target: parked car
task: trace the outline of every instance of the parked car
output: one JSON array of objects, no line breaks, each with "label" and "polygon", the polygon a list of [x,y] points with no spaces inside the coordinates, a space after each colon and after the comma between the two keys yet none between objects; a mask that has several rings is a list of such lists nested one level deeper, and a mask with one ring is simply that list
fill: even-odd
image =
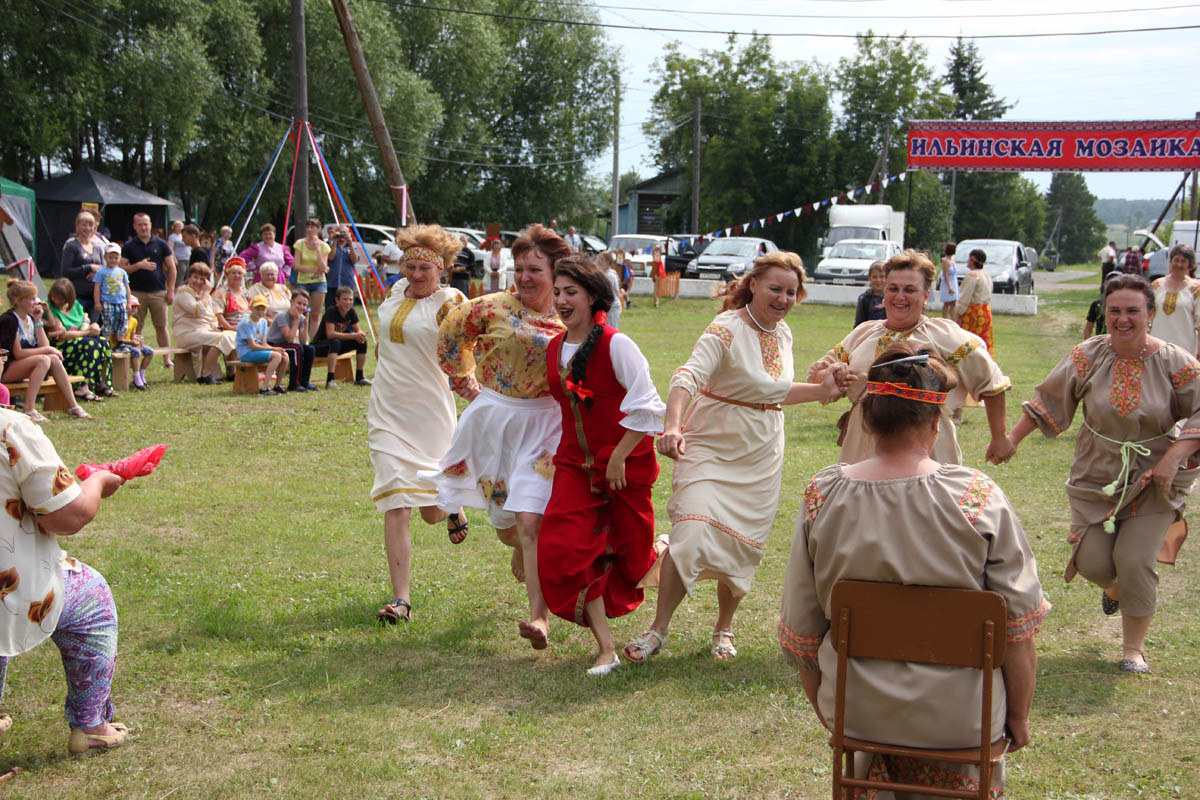
[{"label": "parked car", "polygon": [[967,262],[970,251],[977,249],[983,250],[987,257],[984,268],[992,278],[994,293],[1034,294],[1034,282],[1032,270],[1037,264],[1037,251],[1014,240],[984,239],[969,239],[958,243],[955,255],[955,264],[960,280],[967,270]]},{"label": "parked car", "polygon": [[778,251],[778,247],[769,240],[751,237],[724,237],[712,241],[697,258],[692,260],[687,266],[685,277],[697,277],[703,279],[731,280],[744,274],[758,256]]},{"label": "parked car", "polygon": [[828,255],[819,262],[813,274],[813,281],[853,285],[864,285],[868,283],[869,269],[872,263],[879,261],[885,262],[902,251],[901,245],[894,241],[866,239],[846,239],[838,242],[832,247]]},{"label": "parked car", "polygon": [[631,270],[635,276],[650,277],[650,264],[653,246],[662,246],[664,255],[664,261],[674,255],[678,255],[678,243],[667,236],[644,234],[620,234],[611,238],[608,244],[610,250],[624,249],[627,254],[627,260]]},{"label": "parked car", "polygon": [[475,266],[472,272],[472,278],[483,278],[483,268],[486,251],[483,246],[487,236],[486,232],[481,230],[461,227],[444,227],[444,230],[457,235],[465,235],[468,240],[468,246],[474,257]]},{"label": "parked car", "polygon": [[[358,231],[362,238],[367,252],[374,262],[378,253],[394,240],[394,232],[397,227],[368,223],[355,223]],[[332,230],[339,225],[331,223],[324,226],[325,241],[332,243]],[[367,264],[361,258],[355,268],[361,275],[365,275],[368,270]],[[352,229],[350,237],[354,238]],[[375,266],[379,268],[377,261]]]},{"label": "parked car", "polygon": [[1154,246],[1145,257],[1143,263],[1143,273],[1146,278],[1151,281],[1166,275],[1168,266],[1168,257],[1169,248],[1153,233],[1145,229],[1139,229],[1134,232],[1134,237],[1143,237],[1148,240],[1146,244],[1147,248]]},{"label": "parked car", "polygon": [[579,234],[583,244],[582,249],[584,253],[591,255],[595,255],[608,249],[607,244],[602,238],[588,234]]},{"label": "parked car", "polygon": [[665,268],[668,272],[678,272],[686,274],[688,264],[703,253],[710,240],[705,240],[694,234],[673,234],[669,237],[675,242],[678,249],[677,254],[667,254]]}]

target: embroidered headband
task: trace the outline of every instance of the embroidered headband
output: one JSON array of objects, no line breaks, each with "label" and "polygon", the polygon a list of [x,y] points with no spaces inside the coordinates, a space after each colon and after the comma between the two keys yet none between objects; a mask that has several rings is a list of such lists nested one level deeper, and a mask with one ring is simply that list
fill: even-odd
[{"label": "embroidered headband", "polygon": [[875,395],[890,395],[925,403],[941,405],[946,401],[947,393],[914,388],[906,384],[887,382],[867,382],[867,393]]},{"label": "embroidered headband", "polygon": [[414,246],[404,250],[404,262],[411,260],[428,262],[440,266],[444,266],[444,260],[441,254],[427,247]]}]

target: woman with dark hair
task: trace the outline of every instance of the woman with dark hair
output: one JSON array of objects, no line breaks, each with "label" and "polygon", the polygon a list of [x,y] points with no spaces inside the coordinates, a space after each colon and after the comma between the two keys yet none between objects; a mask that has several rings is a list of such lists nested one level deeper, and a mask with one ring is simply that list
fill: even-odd
[{"label": "woman with dark hair", "polygon": [[553,456],[561,434],[560,418],[548,384],[546,354],[549,341],[564,330],[553,304],[553,266],[571,252],[565,241],[551,230],[534,223],[512,244],[516,293],[496,292],[463,303],[448,314],[439,329],[438,356],[443,372],[451,377],[454,390],[471,403],[461,416],[447,452],[439,462],[439,471],[418,473],[437,487],[437,507],[451,513],[462,507],[485,508],[500,540],[514,548],[511,564],[514,577],[526,582],[531,618],[519,624],[519,633],[536,649],[546,648],[549,616],[537,572],[537,538],[553,480]]},{"label": "woman with dark hair", "polygon": [[292,272],[294,259],[291,251],[276,241],[276,227],[268,222],[260,228],[261,241],[246,248],[238,254],[244,261],[247,272],[247,282],[252,284],[258,281],[261,267],[269,262],[277,266],[277,276],[280,281],[286,283]]},{"label": "woman with dark hair", "polygon": [[654,386],[647,361],[633,341],[606,324],[607,311],[615,300],[609,270],[578,254],[558,261],[555,268],[554,295],[566,331],[553,339],[546,351],[551,393],[561,409],[563,434],[556,451],[553,487],[538,539],[539,577],[548,608],[559,617],[590,629],[600,650],[589,675],[605,675],[620,666],[607,621],[635,610],[645,597],[639,584],[654,564],[654,510],[650,492],[659,472],[652,436],[661,431],[665,407]]},{"label": "woman with dark hair", "polygon": [[993,322],[990,301],[992,294],[992,279],[983,267],[986,261],[986,252],[980,248],[970,251],[968,259],[968,270],[959,288],[959,294],[955,309],[955,320],[963,329],[980,337],[984,342],[990,355],[994,356],[994,345]]},{"label": "woman with dark hair", "polygon": [[773,523],[779,498],[784,450],[783,405],[814,401],[831,402],[842,395],[850,373],[843,364],[825,372],[822,384],[793,383],[792,334],[784,320],[794,304],[805,297],[803,266],[795,253],[775,252],[758,258],[730,294],[731,310],[720,312],[699,338],[688,361],[672,376],[659,452],[676,460],[668,509],[672,525],[668,550],[659,560],[659,588],[655,618],[649,630],[626,645],[625,656],[638,663],[656,654],[665,640],[674,611],[699,580],[716,579],[719,610],[712,637],[712,655],[720,661],[736,657],[732,619],[741,600],[749,590]]},{"label": "woman with dark hair", "polygon": [[[950,320],[925,316],[925,310],[935,273],[932,263],[915,251],[908,250],[889,259],[885,265],[884,303],[886,318],[862,323],[808,369],[808,379],[814,382],[820,381],[826,370],[837,363],[848,365],[858,376],[863,376],[878,354],[894,343],[909,341],[935,351],[955,370],[958,381],[941,410],[948,417],[963,406],[967,393],[982,400],[986,410],[991,439],[985,455],[989,461],[1005,460],[1008,455],[1004,393],[1011,388],[1011,383],[991,357],[983,341]],[[842,463],[855,463],[871,455],[873,443],[862,424],[860,401],[865,393],[865,378],[860,378],[848,391],[854,406],[839,421]],[[939,426],[939,437],[932,456],[941,463],[961,463],[962,459],[953,423]]]},{"label": "woman with dark hair", "polygon": [[956,305],[958,298],[959,283],[954,258],[957,248],[956,244],[952,242],[946,245],[940,262],[941,270],[939,285],[940,300],[942,304],[941,317],[948,319],[954,319]]},{"label": "woman with dark hair", "polygon": [[1187,527],[1181,523],[1191,485],[1199,473],[1192,458],[1200,446],[1200,364],[1192,353],[1148,334],[1155,315],[1155,293],[1140,275],[1114,273],[1105,284],[1105,312],[1109,335],[1092,337],[1077,345],[1038,386],[1008,438],[1014,451],[1023,438],[1037,429],[1050,439],[1068,429],[1082,404],[1083,422],[1076,436],[1075,455],[1066,487],[1071,513],[1069,541],[1074,547],[1063,577],[1069,582],[1077,572],[1103,589],[1100,599],[1104,614],[1122,613],[1123,642],[1122,671],[1142,674],[1150,671],[1144,653],[1144,640],[1156,607],[1157,591],[1156,560],[1172,564]]},{"label": "woman with dark hair", "polygon": [[[833,729],[838,658],[830,632],[831,591],[839,580],[857,580],[998,591],[1006,600],[1006,655],[993,692],[991,729],[999,736],[1007,728],[1013,751],[1030,742],[1029,718],[1036,677],[1035,637],[1051,607],[1042,594],[1033,554],[1014,511],[1001,489],[984,472],[957,465],[940,463],[931,455],[939,426],[947,424],[940,409],[957,382],[953,370],[931,349],[901,342],[886,349],[868,370],[866,394],[861,401],[864,422],[875,442],[872,456],[855,464],[830,466],[816,474],[806,489],[804,507],[798,518],[784,582],[779,634],[783,654],[798,668],[807,698],[825,726]],[[876,659],[850,659],[846,673],[845,735],[851,737],[911,747],[942,749],[979,747],[980,675],[978,670]],[[931,787],[977,790],[978,769],[950,762],[856,753],[854,775]],[[1003,797],[1003,765],[992,772],[991,797]],[[888,524],[862,524],[874,518]],[[919,791],[903,797],[927,797]]]},{"label": "woman with dark hair", "polygon": [[60,278],[49,288],[47,309],[49,314],[61,324],[61,329],[49,337],[62,354],[62,360],[68,374],[84,376],[86,383],[74,391],[77,399],[94,401],[117,396],[112,386],[111,376],[112,366],[112,351],[108,340],[101,336],[100,326],[88,318],[82,305],[76,297],[73,282],[66,278]]},{"label": "woman with dark hair", "polygon": [[1176,244],[1169,251],[1168,271],[1165,276],[1154,281],[1151,286],[1155,296],[1155,304],[1160,311],[1155,316],[1151,331],[1154,336],[1177,345],[1194,356],[1200,349],[1197,345],[1197,332],[1200,327],[1200,281],[1194,278],[1196,262],[1194,250],[1186,244]]}]

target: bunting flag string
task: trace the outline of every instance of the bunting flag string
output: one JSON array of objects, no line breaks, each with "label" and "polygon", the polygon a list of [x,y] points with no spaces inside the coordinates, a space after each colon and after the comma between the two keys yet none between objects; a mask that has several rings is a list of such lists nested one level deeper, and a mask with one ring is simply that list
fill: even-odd
[{"label": "bunting flag string", "polygon": [[[740,232],[747,232],[755,227],[764,228],[769,224],[782,221],[789,214],[799,217],[816,213],[824,207],[830,207],[863,196],[870,196],[875,191],[887,188],[892,181],[905,181],[907,172],[901,172],[892,176],[885,176],[875,182],[833,196],[827,199],[805,204],[741,224],[723,228],[698,237],[701,241],[736,235]],[[685,248],[692,240],[686,238],[679,243]],[[644,252],[649,253],[652,248],[647,247]]]}]

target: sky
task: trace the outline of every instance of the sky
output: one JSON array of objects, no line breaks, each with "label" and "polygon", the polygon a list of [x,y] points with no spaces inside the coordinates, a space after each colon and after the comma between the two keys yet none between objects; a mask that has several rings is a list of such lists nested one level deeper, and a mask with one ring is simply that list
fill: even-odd
[{"label": "sky", "polygon": [[[988,81],[998,95],[1014,105],[1004,119],[1027,121],[1191,119],[1200,111],[1200,81],[1196,76],[1200,30],[1178,30],[1182,26],[1200,24],[1200,3],[1135,0],[1126,9],[1113,0],[1038,0],[736,0],[595,0],[604,24],[634,26],[635,30],[607,28],[608,38],[621,49],[623,87],[620,156],[622,173],[634,168],[643,179],[655,174],[642,124],[649,118],[655,84],[652,66],[669,41],[680,42],[683,52],[698,57],[703,50],[725,49],[725,34],[648,31],[644,27],[782,33],[856,34],[868,31],[890,35],[972,37],[980,35],[1081,32],[1167,27],[1162,31],[1048,38],[976,39]],[[1085,173],[1089,189],[1099,198],[1169,198],[1180,182],[1182,173]],[[778,60],[817,61],[830,65],[854,54],[854,39],[772,36],[772,49]],[[951,39],[922,39],[934,69],[943,74]],[[1051,173],[1027,173],[1043,189],[1049,185]],[[611,171],[611,152],[595,165],[598,172]],[[820,15],[827,18],[790,18],[785,15]],[[796,205],[822,198],[796,197]]]}]

